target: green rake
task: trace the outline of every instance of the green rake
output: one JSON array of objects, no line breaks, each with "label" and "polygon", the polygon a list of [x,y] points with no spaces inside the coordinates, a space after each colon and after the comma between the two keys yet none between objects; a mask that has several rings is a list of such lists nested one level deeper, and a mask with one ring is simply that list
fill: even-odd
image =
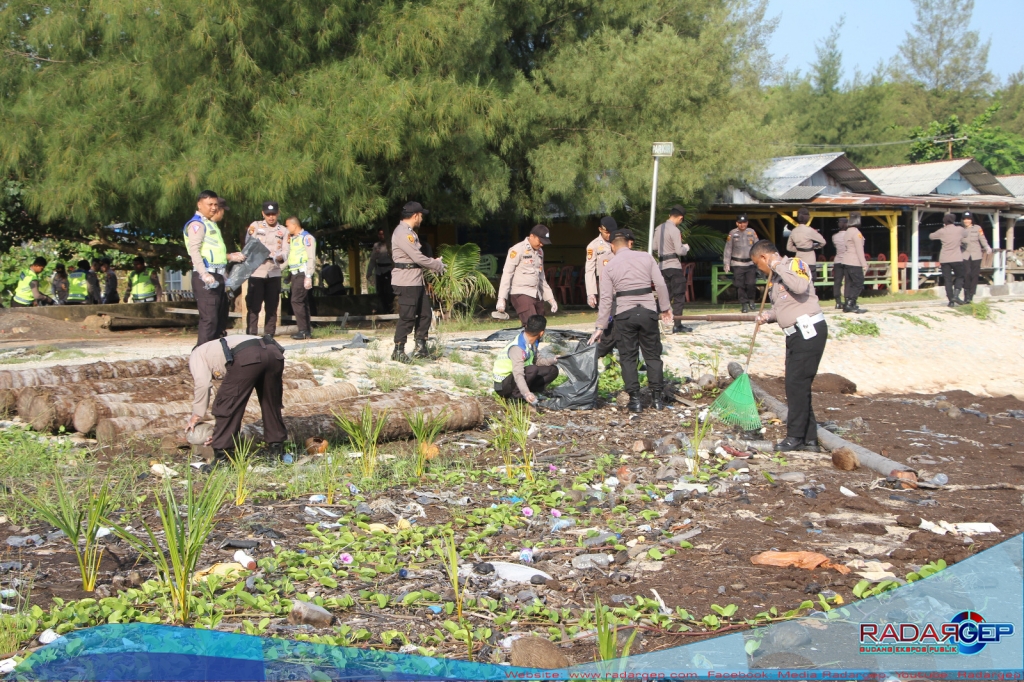
[{"label": "green rake", "polygon": [[[762,425],[747,371],[749,366],[757,334],[761,323],[757,321],[751,341],[744,373],[735,379],[726,390],[722,392],[712,405],[710,409],[710,413],[724,423],[738,426],[747,431],[760,429]],[[762,299],[759,314],[763,311],[771,282],[771,272],[768,279]]]}]

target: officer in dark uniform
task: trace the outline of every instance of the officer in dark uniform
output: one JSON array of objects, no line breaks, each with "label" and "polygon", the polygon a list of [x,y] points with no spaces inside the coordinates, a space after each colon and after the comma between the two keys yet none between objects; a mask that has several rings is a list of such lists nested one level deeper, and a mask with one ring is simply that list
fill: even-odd
[{"label": "officer in dark uniform", "polygon": [[726,273],[733,272],[733,282],[738,294],[738,299],[742,306],[742,313],[748,313],[756,302],[757,295],[756,278],[757,271],[752,262],[749,255],[751,247],[757,242],[758,238],[755,231],[749,227],[748,218],[744,213],[736,218],[736,227],[728,235],[723,255],[723,268]]},{"label": "officer in dark uniform", "polygon": [[427,257],[423,254],[419,237],[415,231],[422,224],[423,216],[430,212],[417,202],[408,202],[403,207],[402,220],[392,233],[392,285],[398,300],[399,318],[394,337],[395,346],[391,360],[407,363],[411,361],[404,349],[409,333],[414,332],[415,345],[414,358],[428,358],[427,338],[432,320],[430,300],[426,292],[422,270],[427,269],[442,275],[445,267],[441,260]]}]

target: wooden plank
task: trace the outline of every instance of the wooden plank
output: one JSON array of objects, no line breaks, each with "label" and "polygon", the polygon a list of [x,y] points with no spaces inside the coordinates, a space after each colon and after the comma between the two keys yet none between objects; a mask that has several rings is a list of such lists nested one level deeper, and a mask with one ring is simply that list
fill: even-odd
[{"label": "wooden plank", "polygon": [[[198,317],[199,313],[198,310],[192,309],[188,309],[168,308],[165,312],[173,314],[193,315]],[[244,317],[242,313],[229,312],[228,314],[230,318],[239,318]]]}]

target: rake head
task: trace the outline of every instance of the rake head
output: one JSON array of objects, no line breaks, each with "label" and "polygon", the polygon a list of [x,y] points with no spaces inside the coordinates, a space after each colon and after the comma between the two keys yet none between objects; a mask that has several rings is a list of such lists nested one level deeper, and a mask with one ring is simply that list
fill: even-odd
[{"label": "rake head", "polygon": [[710,413],[723,422],[740,427],[745,430],[761,429],[762,425],[754,396],[751,388],[749,376],[745,373],[735,379],[729,387],[722,392],[710,408]]}]

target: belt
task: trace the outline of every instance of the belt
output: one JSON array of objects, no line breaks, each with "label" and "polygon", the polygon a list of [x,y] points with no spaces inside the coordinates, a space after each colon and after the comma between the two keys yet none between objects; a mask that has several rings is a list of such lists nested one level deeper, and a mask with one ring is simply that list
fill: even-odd
[{"label": "belt", "polygon": [[[815,324],[825,321],[825,317],[822,313],[818,313],[810,318],[810,323]],[[789,336],[795,334],[798,330],[795,324],[789,327],[783,327],[782,329],[788,337]]]},{"label": "belt", "polygon": [[671,255],[667,256],[659,256],[658,261],[662,262],[670,260],[680,260],[680,257],[677,255]]},{"label": "belt", "polygon": [[297,269],[290,269],[290,273],[294,275],[295,274],[304,273],[305,267],[301,267]]},{"label": "belt", "polygon": [[811,253],[816,249],[799,249],[799,248],[795,250],[798,253]]},{"label": "belt", "polygon": [[225,270],[226,270],[226,266],[207,266],[207,272],[214,274],[224,274]]},{"label": "belt", "polygon": [[250,339],[243,342],[231,349],[232,354],[236,354],[245,349],[252,346],[259,345],[264,341],[261,339]]},{"label": "belt", "polygon": [[416,269],[421,267],[420,265],[412,263],[395,263],[393,266],[394,269]]},{"label": "belt", "polygon": [[746,258],[736,258],[734,257],[730,260],[734,262],[748,263],[752,263],[752,259]]},{"label": "belt", "polygon": [[653,294],[652,290],[648,287],[649,288],[631,290],[627,291],[617,292],[614,293],[614,298],[618,299],[616,298],[623,296],[637,296],[642,295]]}]

